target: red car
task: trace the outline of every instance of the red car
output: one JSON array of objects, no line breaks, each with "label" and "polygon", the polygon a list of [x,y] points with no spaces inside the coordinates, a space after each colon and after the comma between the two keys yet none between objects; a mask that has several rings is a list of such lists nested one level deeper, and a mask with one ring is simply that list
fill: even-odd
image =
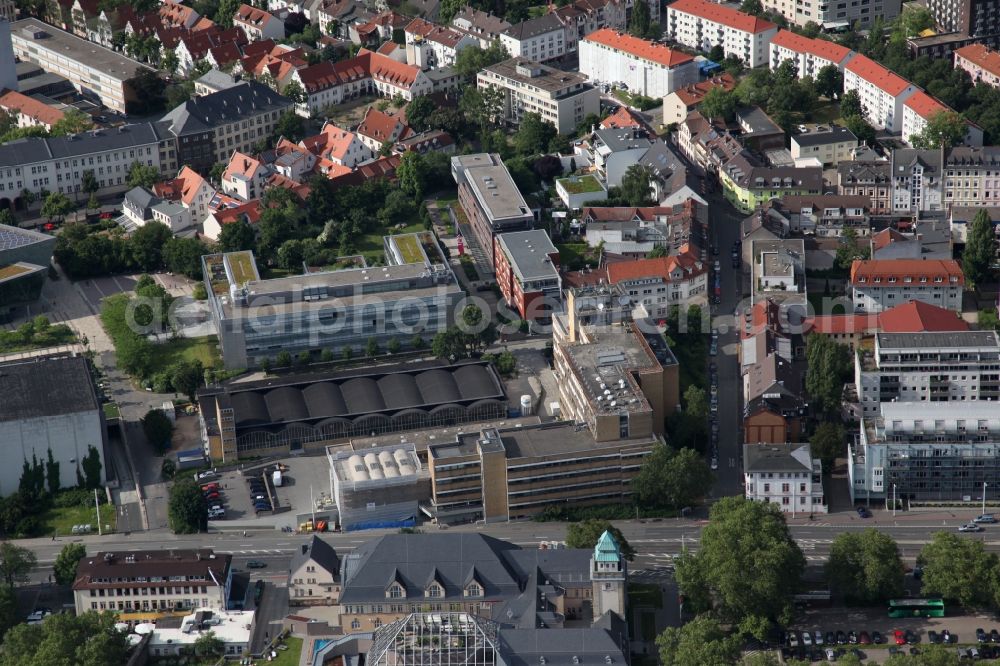
[{"label": "red car", "polygon": [[205,495],[205,499],[209,501],[214,500],[216,500],[220,498],[220,496],[218,492],[213,491]]},{"label": "red car", "polygon": [[56,225],[52,222],[48,222],[43,225],[43,230],[46,231],[52,231],[56,229]]},{"label": "red car", "polygon": [[202,485],[201,488],[204,491],[216,491],[219,489],[219,485],[216,483],[207,483],[209,484]]},{"label": "red car", "polygon": [[893,635],[896,645],[906,645],[905,635],[903,631],[899,630],[895,630]]},{"label": "red car", "polygon": [[102,212],[100,215],[100,219],[104,220],[111,219],[112,217],[112,213],[110,212]]}]

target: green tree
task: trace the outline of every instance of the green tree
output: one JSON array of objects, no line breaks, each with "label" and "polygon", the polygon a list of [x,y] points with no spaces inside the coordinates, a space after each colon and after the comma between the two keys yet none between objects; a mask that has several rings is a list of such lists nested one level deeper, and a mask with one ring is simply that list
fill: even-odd
[{"label": "green tree", "polygon": [[170,370],[170,380],[173,387],[176,392],[184,394],[193,403],[195,402],[197,389],[200,388],[204,375],[204,369],[200,360],[195,359],[188,361],[181,361],[172,366]]},{"label": "green tree", "polygon": [[89,446],[87,455],[83,460],[81,464],[83,471],[85,483],[85,487],[89,490],[97,489],[101,484],[102,466],[100,454],[94,446]]},{"label": "green tree", "polygon": [[860,259],[867,259],[870,255],[870,247],[863,246],[858,239],[856,233],[853,229],[849,228],[844,230],[841,238],[841,242],[838,246],[836,251],[835,262],[840,269],[846,271],[850,270],[855,260]]},{"label": "green tree", "polygon": [[396,337],[392,337],[387,340],[386,347],[387,352],[391,354],[398,354],[401,350],[401,343]]},{"label": "green tree", "polygon": [[650,455],[645,458],[639,472],[632,485],[637,501],[641,506],[667,506],[677,508],[689,506],[706,495],[711,488],[713,476],[703,457],[693,449],[687,448],[676,451],[663,444],[658,444]]},{"label": "green tree", "polygon": [[635,164],[628,167],[622,178],[620,188],[621,198],[628,202],[628,206],[645,206],[653,203],[653,190],[652,183],[653,175],[648,166]]},{"label": "green tree", "polygon": [[951,532],[937,532],[921,550],[916,562],[923,566],[921,593],[926,596],[940,597],[968,608],[983,608],[997,605],[998,599],[997,575],[998,561],[997,555],[987,552],[982,541],[967,539]]},{"label": "green tree", "polygon": [[501,62],[510,58],[509,52],[499,41],[494,41],[486,50],[476,46],[468,46],[460,50],[456,55],[454,69],[462,76],[471,82],[481,70],[491,65]]},{"label": "green tree", "polygon": [[558,133],[554,125],[542,119],[540,115],[530,111],[522,116],[518,129],[514,136],[514,144],[519,153],[523,155],[534,155],[545,151],[549,143]]},{"label": "green tree", "polygon": [[48,219],[60,219],[64,217],[75,209],[75,204],[63,194],[58,192],[52,192],[44,200],[41,210],[41,214]]},{"label": "green tree", "polygon": [[12,589],[4,587],[0,587],[0,641],[4,638],[9,630],[21,622],[21,617],[17,608],[17,598],[16,593]]},{"label": "green tree", "polygon": [[169,491],[168,510],[168,524],[175,534],[189,534],[196,533],[205,529],[207,525],[207,502],[200,488],[192,479],[185,474],[182,478],[175,480]]},{"label": "green tree", "polygon": [[1000,331],[1000,318],[997,313],[996,309],[985,309],[979,311],[977,320],[978,326],[980,330],[993,330]]},{"label": "green tree", "polygon": [[875,605],[903,595],[904,571],[897,543],[890,536],[873,529],[868,529],[861,532],[847,532],[837,535],[831,547],[830,558],[826,568],[827,577],[832,590],[843,595],[848,602],[863,605]]},{"label": "green tree", "polygon": [[466,335],[458,328],[453,326],[436,334],[432,340],[431,349],[432,353],[438,358],[444,360],[455,360],[464,358],[468,355]]},{"label": "green tree", "polygon": [[98,198],[95,193],[91,193],[88,198],[86,206],[87,210],[96,210],[100,207],[100,203]]},{"label": "green tree", "polygon": [[790,533],[780,508],[773,504],[756,502],[740,497],[723,497],[712,506],[709,523],[702,529],[700,547],[696,555],[683,556],[677,563],[676,580],[696,610],[706,610],[710,598],[721,620],[739,625],[741,631],[763,639],[769,622],[787,623],[791,620],[792,598],[805,567],[805,558]]},{"label": "green tree", "polygon": [[902,13],[898,20],[902,25],[906,37],[917,37],[922,31],[935,27],[935,20],[929,9],[925,7],[908,4],[903,7]]},{"label": "green tree", "polygon": [[863,144],[868,145],[874,144],[876,137],[876,131],[873,126],[869,123],[861,116],[846,116],[844,119],[844,126],[852,132]]},{"label": "green tree", "polygon": [[712,87],[705,95],[702,100],[699,110],[704,117],[710,119],[720,118],[724,120],[729,120],[733,118],[736,110],[737,102],[735,95],[721,87]]},{"label": "green tree", "polygon": [[827,472],[831,471],[837,457],[844,455],[846,448],[846,435],[842,424],[835,422],[824,422],[819,424],[809,440],[812,455],[821,459],[823,468]]},{"label": "green tree", "polygon": [[0,543],[0,576],[8,588],[13,588],[16,583],[28,582],[30,573],[35,567],[37,563],[37,556],[30,550],[8,541]]},{"label": "green tree", "polygon": [[166,49],[164,56],[161,60],[160,64],[162,69],[172,76],[176,71],[180,61],[172,49]]},{"label": "green tree", "polygon": [[843,386],[851,371],[851,357],[849,348],[845,345],[835,342],[825,335],[813,334],[806,338],[806,352],[807,364],[805,381],[806,389],[814,404],[827,413],[834,413],[841,406]]},{"label": "green tree", "polygon": [[75,579],[77,567],[80,560],[86,556],[86,546],[81,543],[71,543],[63,547],[56,558],[53,564],[53,571],[55,582],[60,585],[67,586],[71,585]]},{"label": "green tree", "polygon": [[840,101],[840,112],[842,117],[846,119],[853,116],[864,117],[864,109],[859,95],[856,90],[848,90],[842,95]]},{"label": "green tree", "polygon": [[400,162],[396,170],[397,181],[401,191],[408,195],[415,201],[422,200],[426,181],[426,175],[423,165],[423,157],[419,152],[409,151],[400,156]]},{"label": "green tree", "polygon": [[628,561],[632,561],[636,553],[619,529],[608,521],[594,518],[567,525],[566,546],[570,548],[587,549],[592,550],[605,531],[609,532],[618,544],[621,555]]},{"label": "green tree", "polygon": [[222,655],[225,650],[225,644],[223,640],[217,637],[213,631],[208,631],[199,636],[193,644],[195,654],[200,657],[217,657]]},{"label": "green tree", "polygon": [[285,268],[292,269],[301,270],[304,258],[304,244],[302,240],[296,239],[290,239],[283,242],[277,250],[277,259],[279,264]]},{"label": "green tree", "polygon": [[306,136],[304,119],[293,111],[287,111],[278,120],[272,133],[272,140],[275,141],[282,137],[294,142],[300,141]]},{"label": "green tree", "polygon": [[437,106],[430,97],[422,95],[413,99],[406,107],[406,114],[407,122],[415,131],[420,132],[431,129],[428,123],[429,118]]},{"label": "green tree", "polygon": [[218,10],[214,17],[215,23],[227,28],[233,26],[233,19],[242,4],[241,0],[219,0],[218,5]]},{"label": "green tree", "polygon": [[365,350],[365,354],[369,357],[374,357],[380,354],[380,350],[379,345],[377,339],[373,337],[369,337],[366,343]]},{"label": "green tree", "polygon": [[306,93],[299,82],[293,79],[286,84],[282,92],[283,95],[298,104],[306,103],[307,97]]},{"label": "green tree", "polygon": [[764,10],[761,0],[743,0],[740,6],[740,11],[747,14],[758,16],[762,14]]},{"label": "green tree", "polygon": [[117,621],[115,612],[101,612],[90,611],[78,616],[66,613],[59,613],[47,618],[45,622],[33,625],[21,624],[12,628],[4,637],[3,651],[0,655],[0,666],[40,666],[45,665],[102,666],[125,663],[128,650],[127,633],[114,628]]},{"label": "green tree", "polygon": [[54,459],[51,447],[47,451],[47,458],[45,464],[45,475],[49,494],[54,495],[59,492],[61,484],[60,473],[60,463]]},{"label": "green tree", "polygon": [[973,287],[981,284],[990,275],[990,268],[996,257],[996,240],[992,223],[986,209],[979,209],[976,213],[968,230],[967,241],[962,256],[962,267],[967,282]]},{"label": "green tree", "polygon": [[209,252],[208,248],[201,240],[194,238],[171,237],[163,245],[161,254],[163,265],[168,271],[184,275],[194,280],[202,279],[201,257]]},{"label": "green tree", "polygon": [[173,424],[162,410],[154,408],[147,411],[146,415],[141,420],[143,431],[148,441],[153,447],[156,452],[161,455],[169,449],[173,430]]},{"label": "green tree", "polygon": [[169,227],[160,222],[152,221],[143,225],[134,231],[129,241],[129,247],[134,261],[141,271],[153,272],[163,268],[163,249],[174,237]]},{"label": "green tree", "polygon": [[287,351],[282,351],[277,354],[275,361],[275,366],[279,368],[290,368],[292,365],[292,359],[291,354]]},{"label": "green tree", "polygon": [[668,256],[668,252],[666,247],[662,245],[657,245],[645,255],[648,258],[662,258]]},{"label": "green tree", "polygon": [[131,188],[140,187],[151,188],[160,178],[160,172],[156,167],[136,161],[129,168],[126,181],[127,186]]},{"label": "green tree", "polygon": [[629,23],[629,31],[634,37],[645,38],[650,34],[652,24],[650,10],[646,0],[640,0],[634,3],[631,19]]},{"label": "green tree", "polygon": [[73,134],[77,134],[94,128],[94,124],[90,116],[76,108],[72,107],[66,111],[61,119],[52,125],[50,132],[50,136],[63,136]]},{"label": "green tree", "polygon": [[723,46],[720,44],[715,44],[710,50],[708,54],[708,59],[713,62],[717,63],[721,63],[725,58],[725,52]]},{"label": "green tree", "polygon": [[830,99],[834,99],[841,96],[843,92],[843,75],[838,66],[830,64],[823,67],[819,70],[816,76],[816,82],[817,92],[821,95]]},{"label": "green tree", "polygon": [[253,249],[256,242],[256,233],[253,227],[246,219],[240,219],[236,221],[222,226],[219,236],[219,244],[222,250],[226,252],[230,252]]},{"label": "green tree", "polygon": [[657,637],[656,642],[661,663],[665,666],[724,666],[737,663],[740,652],[740,643],[738,637],[727,635],[717,620],[704,616],[700,616],[680,627],[670,627]]},{"label": "green tree", "polygon": [[967,121],[959,114],[950,110],[943,110],[933,114],[928,120],[922,132],[910,136],[909,142],[914,148],[925,149],[950,148],[961,144],[967,133]]}]

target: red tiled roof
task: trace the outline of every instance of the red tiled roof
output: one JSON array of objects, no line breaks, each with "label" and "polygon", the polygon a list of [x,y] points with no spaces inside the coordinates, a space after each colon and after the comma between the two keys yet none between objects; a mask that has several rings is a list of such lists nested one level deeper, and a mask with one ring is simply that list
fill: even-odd
[{"label": "red tiled roof", "polygon": [[882,332],[891,333],[969,331],[969,324],[954,312],[922,301],[912,301],[879,313],[879,327]]},{"label": "red tiled roof", "polygon": [[947,111],[950,109],[935,98],[922,91],[918,91],[907,99],[903,104],[922,118],[928,120],[933,116],[941,112]]},{"label": "red tiled roof", "polygon": [[911,85],[908,81],[881,65],[863,55],[856,55],[845,68],[890,95],[897,96]]},{"label": "red tiled roof", "polygon": [[[370,74],[372,78],[385,82],[396,87],[407,88],[413,85],[417,76],[421,71],[419,67],[402,63],[377,53],[368,52],[370,56]],[[365,53],[366,49],[362,49],[359,54]]]},{"label": "red tiled roof", "polygon": [[851,50],[834,42],[820,39],[812,39],[787,30],[781,30],[772,38],[771,43],[799,53],[807,53],[835,63],[839,63],[850,54]]},{"label": "red tiled roof", "polygon": [[689,107],[699,104],[706,94],[711,90],[720,86],[723,90],[729,91],[733,90],[736,85],[735,79],[728,72],[723,74],[701,82],[685,86],[674,91],[685,105]]},{"label": "red tiled roof", "polygon": [[[964,274],[958,262],[954,260],[884,259],[882,260],[855,260],[852,265],[850,280],[851,285],[863,284],[859,281],[864,277],[866,286],[872,285],[875,278],[881,278],[880,286],[903,286],[905,278],[911,278],[914,283],[919,283],[921,278],[926,278],[932,286],[936,277],[942,278],[943,285],[951,283],[951,278],[957,278],[953,284],[964,285]],[[889,283],[888,278],[896,278],[898,283]]]},{"label": "red tiled roof", "polygon": [[908,237],[899,232],[894,229],[887,228],[877,233],[872,236],[871,244],[874,251],[880,250],[894,242],[909,240]]},{"label": "red tiled roof", "polygon": [[1000,75],[1000,52],[994,51],[982,44],[974,43],[963,47],[955,51],[956,63],[959,58],[963,58],[973,64],[995,75]]},{"label": "red tiled roof", "polygon": [[416,18],[409,22],[405,28],[405,32],[411,34],[418,35],[426,40],[436,42],[448,47],[453,48],[465,37],[465,34],[449,27],[440,26],[420,18]]},{"label": "red tiled roof", "polygon": [[350,82],[368,78],[370,69],[370,52],[366,52],[351,59],[334,63],[326,61],[299,70],[298,75],[306,92],[313,93]]},{"label": "red tiled roof", "polygon": [[221,67],[240,59],[241,55],[239,47],[235,42],[227,42],[211,49],[209,51],[216,63]]},{"label": "red tiled roof", "polygon": [[692,61],[694,57],[684,52],[671,49],[663,45],[642,39],[607,28],[602,28],[586,36],[583,41],[597,43],[633,56],[671,68]]},{"label": "red tiled roof", "polygon": [[64,113],[33,98],[12,90],[8,90],[0,96],[0,107],[21,115],[26,116],[49,127],[64,118]]},{"label": "red tiled roof", "polygon": [[804,331],[825,334],[864,333],[877,330],[878,314],[839,314],[837,315],[819,315],[805,320],[803,327]]},{"label": "red tiled roof", "polygon": [[224,180],[229,180],[230,177],[237,174],[251,179],[261,166],[261,162],[247,155],[235,150],[223,175]]},{"label": "red tiled roof", "polygon": [[242,52],[244,57],[256,56],[271,53],[277,43],[272,39],[261,40],[255,41],[245,45]]},{"label": "red tiled roof", "polygon": [[233,19],[234,22],[238,22],[255,27],[261,27],[265,26],[275,18],[272,15],[265,11],[246,4],[242,4]]},{"label": "red tiled roof", "polygon": [[220,225],[236,222],[245,217],[250,224],[256,224],[259,220],[262,206],[260,199],[255,199],[237,206],[216,211],[214,214],[216,219]]},{"label": "red tiled roof", "polygon": [[640,116],[623,105],[619,107],[617,111],[600,122],[601,129],[612,129],[635,128],[649,130],[650,128]]},{"label": "red tiled roof", "polygon": [[657,277],[665,281],[671,281],[670,273],[681,267],[688,275],[705,270],[705,265],[698,266],[697,260],[688,252],[683,252],[679,255],[655,258],[647,258],[614,263],[607,265],[607,273],[609,282],[613,284],[626,281]]},{"label": "red tiled roof", "polygon": [[[405,138],[406,132],[405,125],[398,116],[388,114],[373,107],[369,107],[362,121],[357,128],[357,134],[376,140],[381,143],[387,141]],[[405,126],[400,129],[399,136],[394,136],[397,126],[402,124]]]},{"label": "red tiled roof", "polygon": [[667,10],[674,10],[692,15],[745,32],[758,33],[777,28],[776,24],[707,0],[676,0],[675,2],[667,6]]},{"label": "red tiled roof", "polygon": [[165,0],[160,6],[158,10],[158,14],[164,22],[169,25],[186,25],[196,13],[192,8],[169,0]]}]

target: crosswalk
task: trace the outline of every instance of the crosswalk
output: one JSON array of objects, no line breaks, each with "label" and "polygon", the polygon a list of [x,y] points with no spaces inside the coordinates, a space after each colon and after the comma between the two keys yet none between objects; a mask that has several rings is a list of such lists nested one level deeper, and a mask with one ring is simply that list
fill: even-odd
[{"label": "crosswalk", "polygon": [[216,550],[217,553],[235,555],[253,555],[268,556],[266,555],[278,556],[296,552],[295,549],[250,549],[246,550]]}]

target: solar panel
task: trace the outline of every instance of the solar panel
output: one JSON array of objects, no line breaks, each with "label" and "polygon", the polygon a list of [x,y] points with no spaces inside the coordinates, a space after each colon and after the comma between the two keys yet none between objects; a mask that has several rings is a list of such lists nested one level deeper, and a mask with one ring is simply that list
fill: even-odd
[{"label": "solar panel", "polygon": [[39,241],[35,237],[12,227],[4,226],[0,226],[0,251],[17,248],[32,244]]}]

